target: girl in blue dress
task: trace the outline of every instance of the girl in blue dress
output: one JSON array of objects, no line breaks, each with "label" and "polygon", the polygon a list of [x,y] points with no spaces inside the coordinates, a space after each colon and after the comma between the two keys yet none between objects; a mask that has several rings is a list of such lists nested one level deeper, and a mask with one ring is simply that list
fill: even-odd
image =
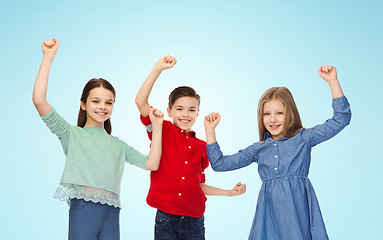
[{"label": "girl in blue dress", "polygon": [[258,104],[258,119],[259,141],[232,155],[223,156],[215,136],[215,128],[219,122],[221,117],[218,113],[212,113],[206,116],[204,121],[206,133],[207,151],[211,165],[214,171],[228,171],[238,169],[249,165],[254,162],[258,163],[258,171],[263,183],[260,190],[255,214],[250,234],[249,239],[266,240],[277,240],[281,239],[292,240],[306,240],[310,239],[319,240],[328,239],[318,202],[314,190],[308,177],[309,168],[311,159],[311,148],[320,143],[333,137],[349,124],[351,117],[349,104],[343,93],[337,77],[336,69],[332,66],[322,65],[317,72],[329,85],[333,99],[332,106],[334,111],[333,116],[324,123],[311,128],[303,128],[295,102],[289,90],[284,87],[276,87],[268,89],[261,97]]}]

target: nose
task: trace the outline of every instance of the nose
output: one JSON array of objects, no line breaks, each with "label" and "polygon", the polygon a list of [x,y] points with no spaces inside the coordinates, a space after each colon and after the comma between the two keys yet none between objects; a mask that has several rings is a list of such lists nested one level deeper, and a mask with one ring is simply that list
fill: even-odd
[{"label": "nose", "polygon": [[186,110],[188,109],[184,109],[182,112],[183,117],[184,116],[187,116],[188,111]]},{"label": "nose", "polygon": [[99,105],[99,106],[101,109],[105,109],[105,103],[103,102],[102,101]]},{"label": "nose", "polygon": [[276,116],[273,114],[271,114],[271,122],[275,122],[276,120]]}]

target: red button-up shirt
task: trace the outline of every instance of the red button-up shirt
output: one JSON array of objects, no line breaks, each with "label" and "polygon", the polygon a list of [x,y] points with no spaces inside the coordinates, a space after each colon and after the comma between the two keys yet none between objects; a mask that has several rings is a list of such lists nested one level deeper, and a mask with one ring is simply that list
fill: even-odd
[{"label": "red button-up shirt", "polygon": [[[170,214],[188,216],[198,218],[202,216],[205,210],[206,197],[200,187],[200,183],[205,183],[205,177],[204,170],[208,167],[209,163],[206,148],[206,142],[196,138],[195,131],[186,132],[177,127],[172,123],[166,120],[163,122],[162,153],[159,170],[151,172],[151,183],[147,198],[147,203],[151,206]],[[141,121],[147,128],[148,135],[150,140],[152,139],[151,124],[149,116],[145,117],[141,117]]]}]

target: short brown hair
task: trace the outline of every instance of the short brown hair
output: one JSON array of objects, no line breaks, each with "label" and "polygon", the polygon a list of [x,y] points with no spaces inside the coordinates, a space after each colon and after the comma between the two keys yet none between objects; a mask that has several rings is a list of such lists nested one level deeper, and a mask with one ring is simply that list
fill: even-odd
[{"label": "short brown hair", "polygon": [[[85,86],[82,93],[81,100],[85,105],[87,100],[87,99],[91,90],[98,87],[102,87],[112,92],[112,93],[115,99],[116,94],[114,89],[112,85],[106,80],[102,78],[94,78],[90,80],[89,80]],[[86,111],[82,109],[80,104],[80,108],[78,116],[77,126],[82,127],[84,127],[86,123],[87,119]],[[104,122],[104,128],[108,134],[111,134],[112,129],[111,122],[110,118]]]},{"label": "short brown hair", "polygon": [[284,105],[285,111],[283,134],[286,137],[290,137],[294,136],[299,129],[303,128],[298,110],[295,102],[291,93],[288,88],[284,87],[274,87],[267,90],[261,97],[258,104],[258,110],[257,112],[259,137],[260,141],[263,141],[264,136],[267,131],[265,127],[263,122],[263,118],[264,104],[268,101],[274,99],[278,99],[282,101]]},{"label": "short brown hair", "polygon": [[200,97],[193,88],[186,86],[181,86],[176,88],[170,93],[169,98],[168,108],[169,107],[171,109],[176,100],[182,97],[192,97],[197,99],[198,101],[198,106],[199,108],[200,101]]}]

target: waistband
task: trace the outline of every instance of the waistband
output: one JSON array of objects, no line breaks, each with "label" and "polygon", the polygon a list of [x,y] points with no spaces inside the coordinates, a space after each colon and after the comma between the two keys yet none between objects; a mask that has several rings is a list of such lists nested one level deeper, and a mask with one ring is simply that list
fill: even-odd
[{"label": "waistband", "polygon": [[262,183],[263,182],[275,179],[281,178],[292,177],[297,176],[295,177],[300,177],[307,178],[308,173],[295,173],[291,174],[286,174],[278,175],[262,179]]},{"label": "waistband", "polygon": [[[188,216],[176,215],[167,213],[161,210],[157,209],[157,214],[163,215],[167,215],[170,218],[179,220],[188,219],[199,219],[197,218]],[[204,219],[204,215],[203,214],[200,218]]]}]

